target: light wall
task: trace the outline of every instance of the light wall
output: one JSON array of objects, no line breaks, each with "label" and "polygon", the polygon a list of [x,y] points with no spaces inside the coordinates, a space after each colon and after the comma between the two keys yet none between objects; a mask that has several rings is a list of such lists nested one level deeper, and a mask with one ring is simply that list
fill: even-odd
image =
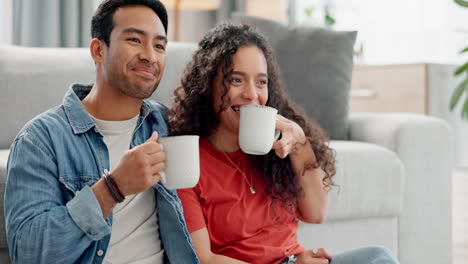
[{"label": "light wall", "polygon": [[[179,33],[179,41],[186,42],[198,42],[202,37],[206,31],[215,26],[216,22],[216,11],[202,11],[180,10]],[[168,15],[169,19],[168,24],[168,37],[170,41],[174,40],[174,25],[175,27],[173,11],[172,9],[168,9]]]},{"label": "light wall", "polygon": [[281,22],[286,23],[288,22],[288,16],[287,18],[288,12],[287,13],[288,5],[288,0],[245,0],[245,10],[247,14],[254,16],[262,17]]},{"label": "light wall", "polygon": [[11,44],[12,42],[12,35],[13,19],[12,21],[13,0],[0,0],[0,44]]}]

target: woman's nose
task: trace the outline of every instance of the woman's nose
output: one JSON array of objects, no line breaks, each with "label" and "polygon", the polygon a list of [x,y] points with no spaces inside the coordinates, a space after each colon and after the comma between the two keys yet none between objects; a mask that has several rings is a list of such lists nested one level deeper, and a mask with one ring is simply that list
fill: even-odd
[{"label": "woman's nose", "polygon": [[244,88],[243,95],[246,99],[253,100],[257,99],[258,97],[258,96],[255,84],[254,82],[249,82]]}]

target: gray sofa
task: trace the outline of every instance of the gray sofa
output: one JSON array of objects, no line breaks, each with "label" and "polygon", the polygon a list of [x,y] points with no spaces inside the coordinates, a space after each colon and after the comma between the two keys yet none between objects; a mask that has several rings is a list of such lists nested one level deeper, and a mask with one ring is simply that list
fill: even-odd
[{"label": "gray sofa", "polygon": [[[350,115],[347,122],[347,140],[332,140],[330,144],[336,150],[337,162],[337,174],[335,179],[339,187],[330,191],[330,202],[329,215],[325,223],[318,225],[300,223],[298,239],[308,248],[327,247],[334,253],[366,245],[384,245],[396,253],[403,264],[419,263],[432,264],[451,264],[451,199],[452,137],[450,127],[443,121],[432,117],[394,113]],[[87,49],[30,48],[3,45],[0,49],[0,124],[0,194],[3,200],[6,166],[10,145],[19,129],[34,116],[59,103],[71,82],[93,82],[94,66]],[[169,43],[167,54],[167,65],[163,79],[153,98],[170,105],[172,89],[176,86],[183,68],[196,46],[189,43]],[[0,213],[0,263],[8,263],[3,211],[3,207]]]}]

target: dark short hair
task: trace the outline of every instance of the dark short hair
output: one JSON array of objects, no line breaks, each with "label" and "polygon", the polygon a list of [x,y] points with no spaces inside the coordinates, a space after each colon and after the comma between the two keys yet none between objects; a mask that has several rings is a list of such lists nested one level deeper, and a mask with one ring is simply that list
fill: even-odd
[{"label": "dark short hair", "polygon": [[115,25],[114,26],[113,16],[116,10],[119,8],[127,6],[145,6],[152,9],[160,19],[167,35],[168,17],[166,9],[162,2],[158,0],[104,0],[99,6],[96,11],[92,18],[91,25],[91,37],[103,40],[108,47],[110,44],[110,35]]}]

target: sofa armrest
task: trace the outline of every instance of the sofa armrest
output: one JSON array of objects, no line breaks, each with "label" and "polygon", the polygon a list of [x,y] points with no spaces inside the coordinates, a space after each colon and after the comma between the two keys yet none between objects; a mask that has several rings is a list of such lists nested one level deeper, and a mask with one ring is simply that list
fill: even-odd
[{"label": "sofa armrest", "polygon": [[334,140],[330,142],[330,147],[336,151],[336,174],[334,180],[337,186],[332,188],[329,194],[329,208],[326,222],[341,221],[350,221],[358,219],[396,217],[400,216],[403,203],[404,179],[404,167],[402,163],[395,153],[383,147],[367,143],[352,141],[338,141]]},{"label": "sofa armrest", "polygon": [[452,263],[452,207],[451,203],[452,171],[454,157],[453,146],[453,135],[452,130],[446,122],[440,119],[432,117],[412,114],[394,113],[363,113],[361,114],[352,114],[350,118],[349,135],[351,140],[362,141],[383,146],[395,152],[403,162],[405,173],[404,203],[399,222],[399,250],[401,263]]}]

